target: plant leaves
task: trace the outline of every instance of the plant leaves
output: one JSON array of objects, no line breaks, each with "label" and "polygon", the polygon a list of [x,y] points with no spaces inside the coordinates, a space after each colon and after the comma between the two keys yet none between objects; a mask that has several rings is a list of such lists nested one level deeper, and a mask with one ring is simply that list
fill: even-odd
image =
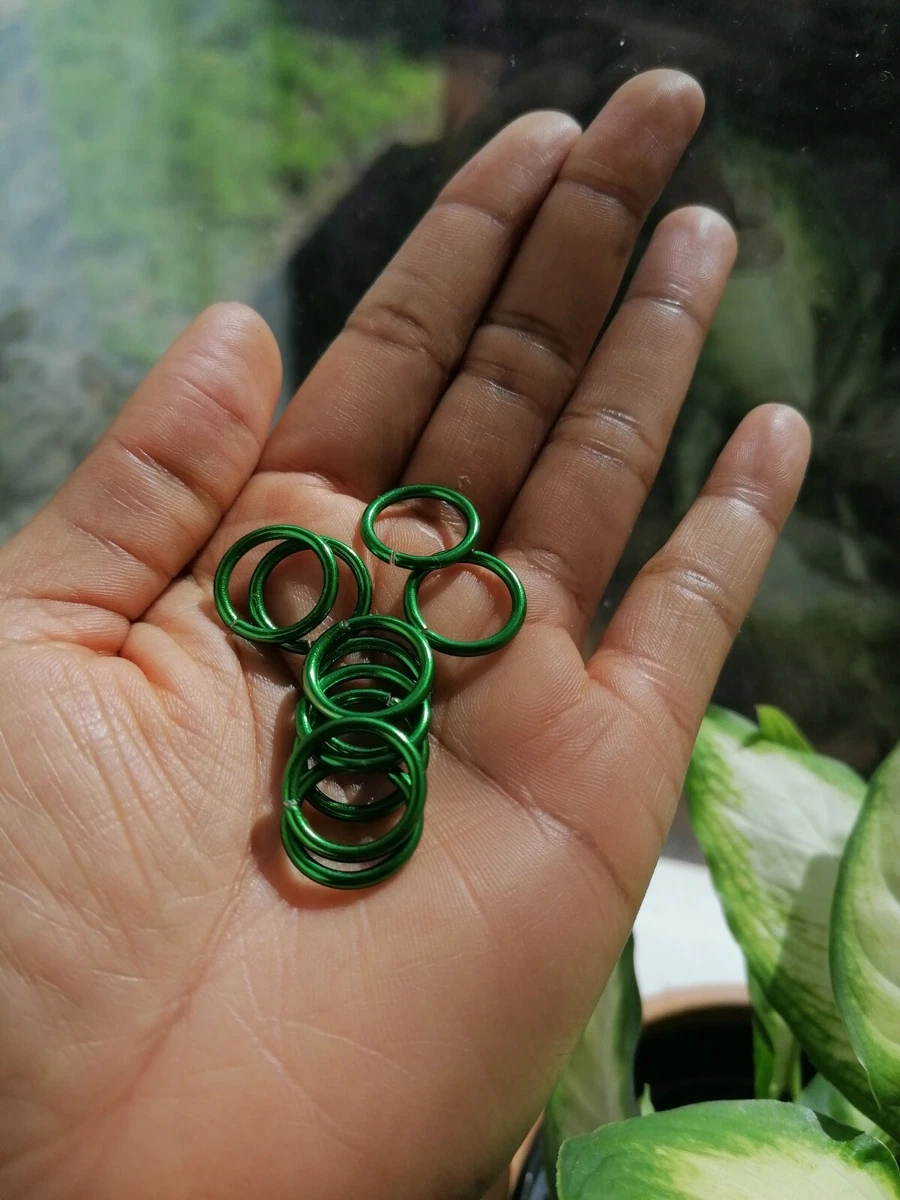
[{"label": "plant leaves", "polygon": [[748,409],[768,396],[808,411],[815,395],[816,367],[816,321],[808,285],[791,263],[783,261],[760,269],[737,266],[730,279],[711,327],[704,355],[707,363],[723,374],[730,367],[732,377],[740,383],[740,396]]},{"label": "plant leaves", "polygon": [[756,705],[756,712],[760,738],[795,750],[813,752],[812,745],[786,713],[776,707],[768,705]]},{"label": "plant leaves", "polygon": [[689,1106],[609,1126],[564,1144],[560,1157],[557,1183],[560,1200],[706,1200],[766,1200],[788,1196],[793,1200],[898,1200],[900,1196],[900,1171],[886,1147],[869,1135],[854,1131],[799,1106],[771,1101],[724,1101]]},{"label": "plant leaves", "polygon": [[758,982],[751,974],[748,979],[753,1022],[754,1091],[756,1099],[796,1099],[800,1086],[800,1045],[787,1024],[770,1004]]},{"label": "plant leaves", "polygon": [[865,1069],[872,1092],[883,1108],[900,1110],[900,746],[883,763],[872,780],[860,818],[851,835],[841,865],[832,916],[831,967],[836,1000],[854,1048]]},{"label": "plant leaves", "polygon": [[797,1103],[835,1120],[846,1126],[868,1133],[886,1145],[895,1158],[900,1154],[900,1143],[883,1130],[861,1112],[829,1082],[820,1074],[816,1074],[797,1096]]},{"label": "plant leaves", "polygon": [[842,410],[835,392],[845,401],[849,386],[851,403],[870,376],[881,377],[878,346],[872,347],[863,337],[869,325],[879,330],[882,322],[863,305],[859,269],[850,250],[841,218],[806,164],[792,156],[720,125],[698,152],[713,162],[732,205],[740,246],[735,267],[711,327],[698,372],[700,379],[711,370],[720,381],[720,391],[744,411],[765,400],[786,400],[815,417],[825,407],[834,420]]},{"label": "plant leaves", "polygon": [[894,1136],[900,1135],[900,1110],[880,1109],[854,1052],[834,1000],[828,958],[830,912],[840,858],[865,796],[865,784],[852,770],[837,761],[761,739],[757,726],[734,714],[713,707],[703,723],[685,783],[694,830],[705,852],[729,925],[747,959],[749,970],[800,1042],[813,1064],[854,1104]]},{"label": "plant leaves", "polygon": [[634,1089],[634,1059],[642,1018],[641,1002],[634,970],[634,940],[631,936],[548,1104],[543,1125],[543,1137],[548,1178],[554,1177],[559,1149],[565,1139],[591,1131],[608,1122],[616,1122],[639,1115],[639,1105]]}]

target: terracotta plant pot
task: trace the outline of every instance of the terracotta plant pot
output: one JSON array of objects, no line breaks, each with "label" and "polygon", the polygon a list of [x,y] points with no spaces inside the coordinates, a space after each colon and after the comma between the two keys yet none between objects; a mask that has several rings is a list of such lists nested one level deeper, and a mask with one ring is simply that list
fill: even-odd
[{"label": "terracotta plant pot", "polygon": [[[753,1098],[753,1065],[751,1015],[746,989],[739,987],[714,987],[670,992],[644,1002],[644,1028],[636,1054],[635,1081],[638,1095],[649,1085],[655,1109],[663,1110],[708,1100]],[[511,1194],[513,1200],[550,1200],[551,1194],[544,1170],[542,1144],[538,1127],[516,1157],[512,1174],[515,1185]]]}]

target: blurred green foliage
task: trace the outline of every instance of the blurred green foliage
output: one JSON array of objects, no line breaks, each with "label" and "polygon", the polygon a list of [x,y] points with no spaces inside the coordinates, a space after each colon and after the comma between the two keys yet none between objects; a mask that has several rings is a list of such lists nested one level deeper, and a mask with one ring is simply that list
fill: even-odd
[{"label": "blurred green foliage", "polygon": [[772,401],[789,403],[804,413],[813,432],[812,460],[805,486],[719,686],[718,697],[747,712],[759,698],[787,698],[817,741],[866,768],[894,743],[900,718],[900,660],[895,652],[900,629],[898,533],[900,490],[900,347],[897,336],[900,307],[900,265],[895,242],[875,237],[855,207],[845,211],[807,158],[742,135],[722,122],[705,137],[696,157],[720,181],[739,234],[739,258],[712,327],[660,481],[661,489],[649,506],[643,536],[661,543],[672,516],[688,509],[735,424],[756,405]]},{"label": "blurred green foliage", "polygon": [[363,43],[285,23],[281,7],[266,0],[153,0],[38,0],[34,6],[40,62],[58,138],[73,225],[101,339],[108,351],[149,364],[193,314],[212,299],[248,296],[273,264],[288,239],[301,231],[388,140],[429,136],[439,123],[442,76],[435,63],[408,57],[392,42]]}]

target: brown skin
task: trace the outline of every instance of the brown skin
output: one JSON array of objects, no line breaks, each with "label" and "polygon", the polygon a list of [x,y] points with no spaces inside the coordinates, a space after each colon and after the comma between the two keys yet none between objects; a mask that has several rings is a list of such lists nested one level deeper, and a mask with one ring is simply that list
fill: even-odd
[{"label": "brown skin", "polygon": [[[0,1191],[19,1200],[142,1198],[441,1200],[476,1197],[494,1180],[540,1109],[621,948],[666,835],[701,714],[803,478],[809,435],[795,412],[771,405],[749,414],[726,447],[695,506],[631,588],[586,668],[579,647],[656,471],[735,252],[726,222],[704,209],[681,209],[661,223],[624,303],[590,362],[586,362],[642,222],[701,119],[702,94],[687,77],[658,71],[626,83],[584,134],[561,114],[531,114],[506,129],[453,179],[269,435],[281,368],[272,335],[251,311],[229,304],[203,314],[169,351],[80,470],[0,556]],[[279,848],[276,794],[291,735],[292,678],[284,662],[241,645],[221,628],[211,601],[211,575],[225,547],[251,527],[287,520],[352,541],[365,501],[402,479],[462,486],[483,513],[486,539],[522,576],[530,603],[527,626],[507,650],[479,661],[440,660],[425,836],[411,863],[383,887],[356,894],[320,890],[295,874]],[[494,591],[470,573],[430,598],[428,618],[448,634],[487,633],[501,618]],[[395,600],[399,573],[386,567],[375,578],[381,604]]]}]

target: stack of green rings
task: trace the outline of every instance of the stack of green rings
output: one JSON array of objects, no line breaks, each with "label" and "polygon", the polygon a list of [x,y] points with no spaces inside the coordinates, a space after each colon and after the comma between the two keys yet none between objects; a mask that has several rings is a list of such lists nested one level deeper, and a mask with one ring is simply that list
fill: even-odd
[{"label": "stack of green rings", "polygon": [[[282,840],[290,860],[308,877],[325,886],[344,889],[366,887],[385,880],[409,859],[422,836],[434,672],[433,650],[460,657],[487,654],[508,644],[524,623],[527,600],[520,580],[501,559],[475,549],[481,527],[475,507],[459,493],[437,485],[409,485],[391,490],[374,500],[363,513],[360,530],[363,544],[377,558],[410,571],[403,594],[404,619],[372,614],[373,589],[369,571],[360,556],[343,542],[288,524],[266,526],[241,537],[223,556],[213,581],[216,607],[225,626],[248,641],[272,645],[290,654],[305,654],[301,695],[295,713],[296,740],[283,777]],[[446,567],[467,564],[489,569],[503,581],[513,602],[510,618],[498,633],[472,642],[455,641],[428,628],[419,609],[418,594],[426,575]],[[466,519],[466,534],[456,546],[431,555],[411,555],[392,550],[375,534],[375,520],[389,506],[410,499],[436,499],[453,505]],[[265,587],[276,565],[305,549],[315,554],[323,573],[322,593],[307,615],[293,624],[279,627],[270,617],[265,604]],[[315,831],[304,811],[304,805],[330,818],[353,823],[380,821],[402,809],[396,824],[370,841],[351,843],[335,841]],[[332,798],[319,785],[334,774],[357,776],[385,775],[392,786],[388,795],[364,805]],[[254,568],[248,587],[249,620],[239,615],[230,598],[230,581],[238,562],[250,551],[271,540],[277,543]],[[328,616],[336,603],[339,587],[338,558],[349,568],[356,585],[356,605],[350,617],[332,626],[311,642],[309,636]]]}]

